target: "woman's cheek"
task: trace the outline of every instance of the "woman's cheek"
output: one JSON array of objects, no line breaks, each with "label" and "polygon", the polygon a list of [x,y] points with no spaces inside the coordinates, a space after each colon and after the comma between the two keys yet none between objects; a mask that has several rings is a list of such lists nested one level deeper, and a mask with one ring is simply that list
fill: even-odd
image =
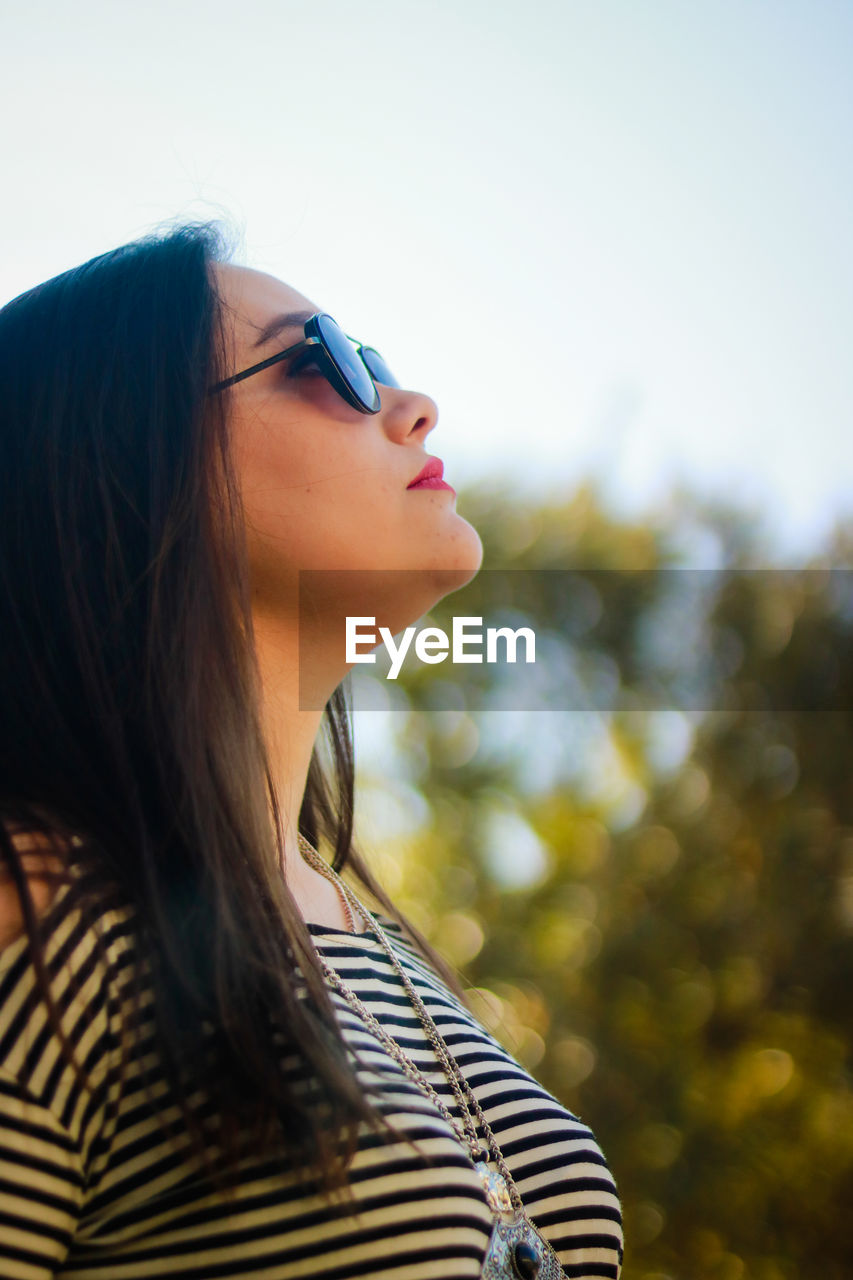
[{"label": "woman's cheek", "polygon": [[323,376],[318,374],[305,374],[298,378],[298,387],[293,389],[299,394],[294,399],[294,412],[298,412],[299,407],[326,423],[330,422],[355,428],[365,423],[365,416],[346,402]]}]

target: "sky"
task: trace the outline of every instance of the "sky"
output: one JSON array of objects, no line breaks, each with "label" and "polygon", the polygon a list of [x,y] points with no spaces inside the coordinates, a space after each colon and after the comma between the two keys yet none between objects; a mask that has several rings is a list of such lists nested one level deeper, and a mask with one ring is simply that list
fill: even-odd
[{"label": "sky", "polygon": [[434,396],[441,416],[428,445],[453,485],[508,475],[521,491],[570,496],[581,479],[594,474],[613,508],[629,514],[655,510],[674,481],[755,505],[765,515],[780,562],[801,563],[838,517],[853,513],[853,0],[311,0],[96,2],[0,1],[0,99],[4,122],[0,302],[58,272],[173,219],[226,218],[240,236],[238,260],[285,279],[385,356],[401,382]]}]

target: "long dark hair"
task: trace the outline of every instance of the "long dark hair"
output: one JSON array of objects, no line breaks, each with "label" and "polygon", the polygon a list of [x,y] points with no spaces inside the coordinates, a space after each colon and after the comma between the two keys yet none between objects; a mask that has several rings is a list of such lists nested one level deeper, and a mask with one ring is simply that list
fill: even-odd
[{"label": "long dark hair", "polygon": [[[282,877],[279,810],[260,727],[259,676],[254,648],[243,518],[229,452],[227,398],[206,393],[224,375],[225,329],[212,266],[234,252],[220,224],[206,223],[171,227],[97,257],[30,290],[0,309],[0,847],[17,890],[43,997],[54,1021],[40,921],[14,830],[34,831],[59,852],[70,892],[94,885],[133,906],[148,949],[162,1057],[180,1098],[184,1118],[202,1153],[206,1138],[188,1095],[200,1087],[216,1103],[221,1143],[234,1156],[238,1132],[259,1150],[276,1141],[296,1160],[318,1169],[328,1187],[341,1181],[359,1121],[379,1125],[379,1114],[350,1068],[308,931]],[[452,986],[454,977],[413,926],[393,907],[353,845],[353,748],[347,701],[340,687],[328,702],[308,776],[298,827],[314,845],[323,845],[405,927]],[[315,1085],[309,1102],[280,1068],[285,1049],[300,1055]],[[299,997],[299,968],[308,998]]]}]

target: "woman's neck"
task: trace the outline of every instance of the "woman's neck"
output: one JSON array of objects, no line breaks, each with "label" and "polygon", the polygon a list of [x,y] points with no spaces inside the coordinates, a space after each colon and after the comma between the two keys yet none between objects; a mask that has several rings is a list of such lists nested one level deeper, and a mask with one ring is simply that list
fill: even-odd
[{"label": "woman's neck", "polygon": [[[298,643],[292,629],[280,623],[273,625],[256,616],[254,620],[255,640],[263,691],[262,724],[271,770],[278,796],[284,848],[284,877],[304,919],[308,922],[346,930],[348,925],[342,902],[335,886],[305,862],[297,848],[298,824],[311,757],[323,715],[323,709],[304,709],[300,707],[300,683],[298,665]],[[330,677],[328,694],[315,693],[311,701],[324,704],[339,682]]]}]

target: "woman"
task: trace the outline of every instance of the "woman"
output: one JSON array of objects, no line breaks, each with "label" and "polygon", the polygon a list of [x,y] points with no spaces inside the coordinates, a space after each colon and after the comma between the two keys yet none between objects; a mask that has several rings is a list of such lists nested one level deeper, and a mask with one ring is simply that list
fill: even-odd
[{"label": "woman", "polygon": [[475,531],[456,513],[454,491],[421,478],[438,412],[429,397],[399,388],[376,352],[355,346],[312,302],[271,276],[231,264],[229,250],[212,226],[184,226],[107,253],[24,294],[0,311],[0,817],[0,1271],[4,1277],[373,1277],[617,1277],[622,1257],[619,1209],[611,1176],[591,1134],[520,1068],[471,1016],[452,974],[374,881],[352,842],[353,757],[344,692],[343,618],[370,615],[396,633],[477,572],[482,549]]}]

